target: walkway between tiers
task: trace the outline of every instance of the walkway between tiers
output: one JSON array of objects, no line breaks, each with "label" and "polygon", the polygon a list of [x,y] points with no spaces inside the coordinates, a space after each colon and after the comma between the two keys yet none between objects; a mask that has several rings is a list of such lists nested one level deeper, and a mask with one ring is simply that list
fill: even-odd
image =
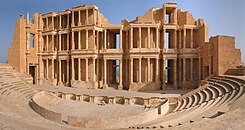
[{"label": "walkway between tiers", "polygon": [[91,89],[83,89],[67,87],[55,86],[42,85],[40,86],[38,85],[34,86],[34,87],[40,90],[44,90],[56,92],[74,93],[77,94],[84,94],[98,96],[115,96],[132,97],[162,97],[160,98],[169,97],[176,97],[180,96],[180,95],[188,92],[192,90],[191,89],[179,90],[161,90],[151,91],[137,92],[122,90],[111,90],[95,89],[97,90]]}]

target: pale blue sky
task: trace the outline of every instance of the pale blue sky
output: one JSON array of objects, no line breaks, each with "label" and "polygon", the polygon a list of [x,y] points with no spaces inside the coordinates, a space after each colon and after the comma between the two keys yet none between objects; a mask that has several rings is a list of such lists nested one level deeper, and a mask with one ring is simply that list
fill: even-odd
[{"label": "pale blue sky", "polygon": [[[170,1],[162,0],[0,0],[0,63],[6,62],[7,56],[7,50],[11,45],[16,20],[18,19],[20,14],[25,14],[29,11],[31,15],[32,13],[39,12],[43,13],[57,11],[65,9],[70,9],[74,6],[83,5],[97,5],[102,13],[108,18],[110,22],[115,24],[119,24],[122,19],[126,19],[133,20],[137,16],[142,15],[148,10],[153,7],[157,7],[161,8],[163,3]],[[205,22],[207,22],[209,26],[209,36],[222,35],[230,35],[236,37],[236,47],[241,49],[243,54],[243,61],[245,61],[245,0],[172,0],[172,2],[177,2],[179,8],[183,10],[187,10],[192,13],[195,18],[204,18]]]}]

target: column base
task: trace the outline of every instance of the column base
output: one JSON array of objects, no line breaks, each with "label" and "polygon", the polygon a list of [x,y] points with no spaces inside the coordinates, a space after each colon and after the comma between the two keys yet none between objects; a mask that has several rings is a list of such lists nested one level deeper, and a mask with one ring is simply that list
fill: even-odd
[{"label": "column base", "polygon": [[70,83],[72,88],[73,87],[74,87],[75,82],[76,81],[71,79]]},{"label": "column base", "polygon": [[94,82],[93,84],[93,88],[96,89],[98,89],[98,82]]},{"label": "column base", "polygon": [[176,91],[178,89],[177,84],[174,84],[173,87]]},{"label": "column base", "polygon": [[167,86],[164,82],[164,84],[162,84],[162,90],[167,90]]},{"label": "column base", "polygon": [[57,80],[56,79],[52,79],[51,85],[55,86],[56,84],[57,86]]},{"label": "column base", "polygon": [[118,85],[118,90],[123,90],[123,85]]},{"label": "column base", "polygon": [[41,85],[42,85],[42,79],[39,78],[38,80],[38,84]]},{"label": "column base", "polygon": [[63,82],[58,82],[58,86],[64,86]]},{"label": "column base", "polygon": [[104,84],[103,87],[103,89],[107,89],[108,88],[108,84]]},{"label": "column base", "polygon": [[179,88],[176,86],[173,87],[175,91],[176,90]]}]

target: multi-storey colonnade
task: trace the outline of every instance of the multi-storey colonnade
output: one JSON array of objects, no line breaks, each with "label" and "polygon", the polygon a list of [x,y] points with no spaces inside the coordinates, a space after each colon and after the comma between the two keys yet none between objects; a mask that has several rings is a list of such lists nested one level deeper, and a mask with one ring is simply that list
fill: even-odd
[{"label": "multi-storey colonnade", "polygon": [[[55,85],[61,85],[74,86],[80,83],[88,83],[95,88],[101,88],[114,87],[118,89],[140,90],[159,89],[162,87],[164,90],[169,84],[175,88],[180,87],[196,87],[198,82],[205,76],[202,72],[201,66],[202,62],[200,52],[198,48],[199,44],[204,43],[206,39],[206,30],[204,29],[207,25],[200,19],[196,22],[190,13],[177,10],[177,3],[165,3],[161,9],[157,8],[152,8],[143,16],[138,16],[135,21],[122,20],[121,25],[110,24],[105,17],[101,14],[96,6],[81,6],[75,7],[70,10],[41,14],[35,19],[38,27],[38,36],[33,36],[38,38],[38,62],[37,83],[42,84],[42,81],[47,80]],[[28,52],[27,55],[27,64],[28,62]]]}]

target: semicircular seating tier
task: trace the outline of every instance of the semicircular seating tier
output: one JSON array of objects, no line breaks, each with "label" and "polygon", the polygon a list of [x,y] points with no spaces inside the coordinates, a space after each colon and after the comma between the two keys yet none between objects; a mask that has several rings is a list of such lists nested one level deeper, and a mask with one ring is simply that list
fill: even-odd
[{"label": "semicircular seating tier", "polygon": [[143,124],[131,127],[129,128],[166,128],[170,127],[179,126],[192,123],[196,121],[201,122],[205,120],[205,118],[212,118],[223,114],[228,111],[227,107],[238,99],[244,94],[245,90],[245,80],[236,77],[228,76],[216,76],[204,81],[206,84],[194,90],[175,99],[173,103],[170,102],[170,111],[164,116],[156,120]]},{"label": "semicircular seating tier", "polygon": [[30,83],[30,79],[32,83],[32,79],[27,74],[21,73],[16,72],[11,66],[4,64],[0,64],[0,96],[8,98],[12,100],[18,100],[22,102],[28,103],[29,101],[32,97],[37,91],[34,89]]}]

